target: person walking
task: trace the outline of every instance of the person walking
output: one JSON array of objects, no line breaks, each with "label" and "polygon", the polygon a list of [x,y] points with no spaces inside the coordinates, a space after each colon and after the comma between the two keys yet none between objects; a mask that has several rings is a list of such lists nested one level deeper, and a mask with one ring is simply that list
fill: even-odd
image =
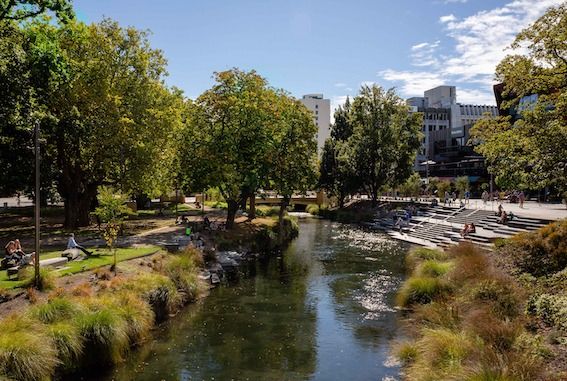
[{"label": "person walking", "polygon": [[84,247],[78,244],[75,239],[74,233],[71,233],[68,241],[67,248],[68,249],[78,249],[88,256],[90,256],[93,254],[89,251]]},{"label": "person walking", "polygon": [[465,200],[465,204],[469,205],[470,195],[470,191],[467,189],[464,194]]},{"label": "person walking", "polygon": [[523,208],[524,203],[525,199],[525,195],[523,191],[520,191],[519,196],[518,194],[519,206],[521,208]]},{"label": "person walking", "polygon": [[484,204],[485,205],[486,205],[489,197],[488,193],[485,189],[482,194],[481,197]]}]

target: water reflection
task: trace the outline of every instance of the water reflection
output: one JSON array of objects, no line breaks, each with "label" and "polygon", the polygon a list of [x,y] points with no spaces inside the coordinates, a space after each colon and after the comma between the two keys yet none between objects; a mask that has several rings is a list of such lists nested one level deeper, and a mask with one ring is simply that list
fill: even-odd
[{"label": "water reflection", "polygon": [[317,220],[301,221],[301,233],[282,257],[256,264],[254,268],[255,276],[241,281],[232,287],[217,289],[204,301],[187,309],[157,332],[153,341],[134,354],[105,379],[119,380],[396,380],[399,366],[389,358],[389,344],[395,333],[397,313],[392,307],[392,298],[403,274],[403,249],[386,237],[343,225]]}]

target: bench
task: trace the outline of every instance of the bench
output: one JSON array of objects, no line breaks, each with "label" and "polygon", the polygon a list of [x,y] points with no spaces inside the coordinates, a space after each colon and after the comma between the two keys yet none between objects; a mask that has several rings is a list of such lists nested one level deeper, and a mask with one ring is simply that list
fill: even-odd
[{"label": "bench", "polygon": [[41,260],[39,262],[39,266],[42,267],[56,267],[67,263],[68,262],[68,258],[64,257],[54,257],[56,258],[52,258]]},{"label": "bench", "polygon": [[70,249],[66,249],[66,250],[62,252],[61,256],[66,258],[70,261],[71,261],[79,257],[81,253],[80,249],[72,248]]}]

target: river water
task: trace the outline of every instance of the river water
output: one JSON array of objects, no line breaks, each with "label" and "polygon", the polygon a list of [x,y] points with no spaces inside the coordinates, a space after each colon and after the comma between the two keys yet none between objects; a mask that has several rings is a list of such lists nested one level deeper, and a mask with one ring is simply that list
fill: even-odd
[{"label": "river water", "polygon": [[403,278],[403,259],[406,248],[379,233],[366,232],[356,227],[315,219],[300,220],[300,235],[281,256],[250,265],[247,275],[231,286],[217,288],[204,300],[189,307],[158,329],[150,342],[131,354],[127,361],[113,370],[111,374],[96,379],[127,381],[134,380],[323,380],[368,380],[389,381],[398,379],[399,367],[392,359],[390,353],[392,340],[396,338],[399,313],[393,308],[393,297]]}]

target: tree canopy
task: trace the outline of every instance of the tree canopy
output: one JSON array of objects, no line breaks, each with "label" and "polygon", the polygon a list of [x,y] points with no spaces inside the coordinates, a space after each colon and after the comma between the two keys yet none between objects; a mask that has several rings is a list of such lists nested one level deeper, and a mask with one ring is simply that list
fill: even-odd
[{"label": "tree canopy", "polygon": [[478,122],[471,132],[473,139],[481,142],[475,149],[487,158],[490,172],[494,173],[497,184],[508,189],[517,188],[538,189],[548,186],[563,194],[567,191],[567,4],[562,4],[549,10],[532,25],[518,34],[512,48],[524,47],[528,52],[524,55],[509,55],[497,66],[496,79],[504,83],[504,108],[513,109],[518,116],[517,121],[509,117],[486,118]]},{"label": "tree canopy", "polygon": [[47,11],[53,11],[59,20],[64,21],[74,18],[74,12],[72,7],[71,0],[0,0],[0,20],[21,20],[37,16]]}]

